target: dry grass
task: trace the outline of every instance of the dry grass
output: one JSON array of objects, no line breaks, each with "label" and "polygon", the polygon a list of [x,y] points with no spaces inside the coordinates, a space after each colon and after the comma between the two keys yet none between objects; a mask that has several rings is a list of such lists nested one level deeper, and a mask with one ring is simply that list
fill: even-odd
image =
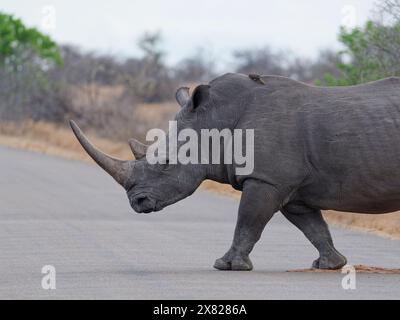
[{"label": "dry grass", "polygon": [[[21,124],[0,124],[0,144],[14,148],[24,149],[67,158],[92,162],[80,146],[69,127],[60,127],[53,124],[40,122],[28,122]],[[384,236],[396,239],[400,239],[400,214],[396,213],[385,215],[365,215],[335,212],[328,211],[323,214],[330,224],[371,232]],[[127,143],[118,142],[100,138],[96,136],[93,132],[88,132],[88,136],[94,144],[107,153],[123,159],[129,159],[133,158]],[[150,107],[146,106],[139,107],[136,114],[137,118],[145,122],[151,119],[155,120],[160,123],[174,111],[175,106],[155,105]],[[221,194],[239,198],[240,192],[235,191],[232,187],[215,183],[211,181],[205,181],[201,187]],[[159,112],[161,108],[163,112]]]},{"label": "dry grass", "polygon": [[330,211],[324,212],[324,216],[330,224],[369,232],[394,239],[400,239],[400,212],[382,215],[372,215],[362,214],[346,213]]},{"label": "dry grass", "polygon": [[[82,148],[74,136],[71,130],[67,127],[60,127],[50,123],[38,122],[26,122],[18,125],[12,124],[2,124],[0,127],[0,144],[9,147],[29,150],[62,157],[90,162],[92,161],[89,156],[82,151]],[[88,136],[93,143],[106,152],[122,158],[132,158],[128,145],[123,143],[110,141],[110,140],[99,138],[89,132]]]},{"label": "dry grass", "polygon": [[233,197],[237,199],[239,199],[241,194],[241,192],[237,191],[234,189],[229,185],[224,185],[217,183],[213,181],[208,180],[203,182],[202,187],[206,189],[222,195]]}]

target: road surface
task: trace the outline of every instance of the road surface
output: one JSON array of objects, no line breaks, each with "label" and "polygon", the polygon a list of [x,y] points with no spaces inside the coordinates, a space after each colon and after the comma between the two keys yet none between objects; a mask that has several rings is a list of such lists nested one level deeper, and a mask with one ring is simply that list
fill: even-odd
[{"label": "road surface", "polygon": [[[356,290],[342,290],[343,274],[287,273],[289,269],[307,268],[318,254],[300,232],[279,214],[271,221],[252,255],[255,272],[220,272],[212,268],[215,259],[223,255],[230,245],[235,225],[237,204],[236,200],[203,191],[157,214],[137,215],[130,209],[124,191],[100,169],[92,165],[29,152],[0,147],[0,273],[0,299],[240,299],[400,299],[400,275],[356,274]],[[400,242],[358,232],[335,228],[332,231],[338,249],[348,257],[350,263],[392,268],[400,268]],[[44,290],[41,285],[43,275],[41,271],[46,264],[56,268],[56,290]]]}]

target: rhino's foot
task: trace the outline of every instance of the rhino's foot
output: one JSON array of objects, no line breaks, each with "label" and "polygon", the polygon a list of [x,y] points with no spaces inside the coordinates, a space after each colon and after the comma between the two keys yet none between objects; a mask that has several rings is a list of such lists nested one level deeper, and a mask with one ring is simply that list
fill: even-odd
[{"label": "rhino's foot", "polygon": [[214,268],[219,270],[226,271],[250,271],[254,268],[253,267],[252,263],[249,257],[242,257],[239,255],[235,255],[231,257],[230,258],[228,254],[228,257],[224,256],[224,257],[216,260],[214,266]]},{"label": "rhino's foot", "polygon": [[316,269],[331,270],[336,270],[340,269],[347,264],[347,260],[344,256],[337,252],[335,252],[328,255],[323,255],[312,263],[312,268]]}]

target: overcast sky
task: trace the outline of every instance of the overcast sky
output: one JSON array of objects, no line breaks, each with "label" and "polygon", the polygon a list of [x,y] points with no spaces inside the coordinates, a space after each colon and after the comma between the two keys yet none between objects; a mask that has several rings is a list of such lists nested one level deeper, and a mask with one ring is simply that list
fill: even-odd
[{"label": "overcast sky", "polygon": [[35,26],[53,36],[58,42],[78,45],[82,48],[114,54],[124,57],[139,54],[136,44],[139,37],[146,31],[161,31],[164,37],[164,49],[168,53],[167,60],[173,64],[183,57],[194,53],[202,46],[215,57],[221,64],[229,61],[232,50],[240,48],[271,46],[275,48],[290,49],[303,57],[314,57],[321,48],[338,47],[337,38],[338,29],[341,24],[363,24],[369,16],[375,0],[232,0],[118,0],[97,1],[93,0],[1,0],[0,9],[21,18],[30,26]]}]

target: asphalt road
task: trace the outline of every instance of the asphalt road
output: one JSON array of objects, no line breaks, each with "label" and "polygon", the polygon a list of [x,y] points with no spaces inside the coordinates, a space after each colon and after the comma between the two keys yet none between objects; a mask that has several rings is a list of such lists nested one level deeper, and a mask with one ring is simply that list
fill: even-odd
[{"label": "asphalt road", "polygon": [[[400,299],[400,275],[357,274],[356,290],[343,290],[341,285],[343,274],[287,273],[289,269],[307,268],[318,254],[298,230],[278,214],[271,221],[252,255],[255,272],[220,272],[212,268],[215,259],[223,255],[229,247],[235,226],[237,201],[200,190],[192,197],[166,209],[160,213],[149,215],[136,215],[130,208],[124,192],[116,183],[98,168],[91,165],[28,152],[0,147],[0,299],[120,299],[368,299]],[[338,249],[348,257],[350,263],[392,268],[400,268],[400,242],[368,234],[333,228],[332,232]],[[43,290],[41,284],[43,275],[40,271],[44,265],[53,265],[56,269],[56,290]]]}]

